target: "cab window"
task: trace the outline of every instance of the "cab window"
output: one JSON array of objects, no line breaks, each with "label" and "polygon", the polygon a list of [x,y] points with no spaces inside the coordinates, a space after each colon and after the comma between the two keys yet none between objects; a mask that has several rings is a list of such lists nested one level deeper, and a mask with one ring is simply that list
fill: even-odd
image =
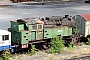
[{"label": "cab window", "polygon": [[34,26],[33,24],[32,29],[35,30],[36,28],[35,24]]},{"label": "cab window", "polygon": [[42,29],[42,25],[38,25],[38,29]]},{"label": "cab window", "polygon": [[9,35],[3,35],[2,38],[3,41],[8,40],[9,40]]}]

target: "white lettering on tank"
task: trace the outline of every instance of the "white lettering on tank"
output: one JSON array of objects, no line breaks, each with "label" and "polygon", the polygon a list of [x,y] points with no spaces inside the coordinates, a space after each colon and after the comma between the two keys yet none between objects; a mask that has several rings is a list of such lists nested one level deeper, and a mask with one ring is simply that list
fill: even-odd
[{"label": "white lettering on tank", "polygon": [[58,30],[58,32],[63,32],[63,30]]}]

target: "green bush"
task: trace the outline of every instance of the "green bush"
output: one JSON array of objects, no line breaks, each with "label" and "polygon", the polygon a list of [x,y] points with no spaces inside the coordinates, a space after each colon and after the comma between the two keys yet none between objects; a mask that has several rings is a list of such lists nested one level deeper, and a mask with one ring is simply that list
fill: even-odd
[{"label": "green bush", "polygon": [[52,55],[55,51],[53,47],[50,48],[50,52]]},{"label": "green bush", "polygon": [[69,46],[67,47],[70,49],[74,48],[74,46],[75,46],[73,42],[70,42]]},{"label": "green bush", "polygon": [[4,60],[1,56],[0,59],[0,60]]},{"label": "green bush", "polygon": [[33,45],[31,45],[31,54],[33,55],[37,52],[35,50],[35,46]]},{"label": "green bush", "polygon": [[28,54],[30,55],[34,55],[36,52],[35,50],[35,46],[33,45],[31,45],[31,51],[28,50]]},{"label": "green bush", "polygon": [[10,60],[10,51],[8,50],[4,50],[0,59],[5,60]]},{"label": "green bush", "polygon": [[88,38],[88,45],[90,45],[90,38]]},{"label": "green bush", "polygon": [[31,55],[30,50],[28,50],[28,55],[32,56]]},{"label": "green bush", "polygon": [[72,25],[73,32],[74,34],[78,34],[80,32],[77,28],[75,24]]},{"label": "green bush", "polygon": [[63,40],[59,37],[57,36],[55,36],[51,39],[50,46],[51,44],[49,53],[60,53],[62,50],[63,52],[64,46]]}]

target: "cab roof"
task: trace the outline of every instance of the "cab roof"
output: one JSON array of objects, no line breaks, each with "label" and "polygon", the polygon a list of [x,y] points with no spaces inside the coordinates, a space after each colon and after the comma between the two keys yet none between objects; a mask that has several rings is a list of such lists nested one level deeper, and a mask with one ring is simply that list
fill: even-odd
[{"label": "cab roof", "polygon": [[7,35],[11,34],[9,31],[0,29],[0,35]]}]

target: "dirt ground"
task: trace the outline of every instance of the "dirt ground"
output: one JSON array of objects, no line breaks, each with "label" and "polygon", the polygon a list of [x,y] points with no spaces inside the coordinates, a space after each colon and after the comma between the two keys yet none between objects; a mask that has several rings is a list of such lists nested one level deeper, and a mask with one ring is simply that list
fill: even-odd
[{"label": "dirt ground", "polygon": [[40,52],[36,52],[36,54],[32,56],[29,56],[27,53],[26,55],[24,54],[18,55],[20,56],[15,56],[12,58],[9,59],[12,60],[66,60],[72,58],[85,56],[89,54],[90,54],[90,46],[86,45],[81,45],[83,46],[79,46],[72,48],[74,49],[70,49],[64,48],[64,51],[60,53],[50,54],[48,54],[44,52],[38,51]]}]

